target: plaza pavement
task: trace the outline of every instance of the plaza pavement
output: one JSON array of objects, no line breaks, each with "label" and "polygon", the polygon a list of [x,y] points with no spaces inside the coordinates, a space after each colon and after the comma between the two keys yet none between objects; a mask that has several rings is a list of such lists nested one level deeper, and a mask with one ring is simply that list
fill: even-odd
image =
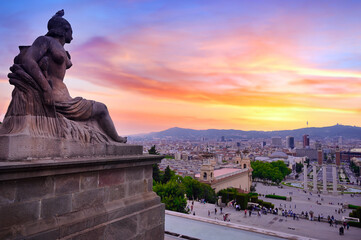
[{"label": "plaza pavement", "polygon": [[[293,218],[270,214],[258,216],[254,213],[251,217],[244,215],[244,211],[237,211],[232,207],[224,207],[222,212],[230,214],[230,222],[246,226],[262,228],[311,238],[318,239],[361,239],[361,228],[350,227],[343,236],[339,236],[339,230],[340,224],[336,227],[330,227],[328,223],[324,222],[312,221],[304,219],[293,220]],[[322,213],[325,219],[328,215],[333,216],[338,220],[341,220],[342,216],[347,216],[351,210],[347,209],[344,213],[337,214],[334,212],[342,207],[338,203],[361,205],[361,197],[359,194],[352,197],[348,194],[335,196],[331,195],[320,195],[320,197],[316,194],[305,193],[300,189],[284,186],[282,189],[275,186],[266,186],[258,182],[256,188],[257,193],[264,194],[274,194],[292,197],[292,202],[288,201],[259,197],[261,199],[272,203],[279,208],[281,203],[283,209],[286,203],[286,209],[299,213],[312,210],[317,220],[317,215]],[[215,215],[215,204],[206,204],[194,201],[194,211],[196,216],[204,217],[221,221],[223,221],[223,217],[220,213],[220,208],[217,206],[217,215]],[[321,205],[317,205],[316,201],[320,201]],[[210,216],[208,217],[208,210],[211,212]],[[188,201],[188,205],[191,206],[191,201]]]}]

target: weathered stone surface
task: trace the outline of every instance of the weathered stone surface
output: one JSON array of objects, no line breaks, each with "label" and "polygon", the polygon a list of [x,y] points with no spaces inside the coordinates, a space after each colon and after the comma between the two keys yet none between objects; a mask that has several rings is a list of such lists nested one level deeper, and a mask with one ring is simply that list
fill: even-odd
[{"label": "weathered stone surface", "polygon": [[148,186],[147,191],[150,192],[153,190],[153,179],[151,178],[146,180],[148,181],[147,182]]},{"label": "weathered stone surface", "polygon": [[69,193],[79,192],[80,188],[80,175],[76,174],[71,174],[73,175],[64,175],[56,176],[54,180],[55,180],[55,194],[57,195]]},{"label": "weathered stone surface", "polygon": [[140,213],[139,216],[140,221],[139,222],[139,230],[140,232],[144,232],[155,227],[160,225],[164,220],[164,216],[162,213],[161,209],[158,207],[154,208],[153,208],[146,212]]},{"label": "weathered stone surface", "polygon": [[60,230],[60,237],[65,237],[71,234],[79,232],[84,230],[88,228],[87,223],[87,221],[82,221],[78,222],[74,222],[73,224],[69,224],[61,227]]},{"label": "weathered stone surface", "polygon": [[105,189],[92,189],[94,190],[90,190],[78,193],[73,194],[72,203],[72,210],[75,211],[97,206],[104,204],[105,197],[104,190]]},{"label": "weathered stone surface", "polygon": [[52,156],[61,156],[61,141],[56,139],[52,139],[41,137],[37,137],[37,138],[26,135],[0,135],[0,161],[19,160],[23,160],[37,158],[46,158]]},{"label": "weathered stone surface", "polygon": [[[95,239],[141,239],[149,233],[157,233],[156,224],[164,225],[164,205],[160,203],[160,198],[151,190],[152,178],[144,178],[146,170],[144,168],[160,160],[161,156],[146,156],[112,157],[86,160],[82,159],[68,159],[61,161],[45,160],[22,163],[23,162],[0,162],[0,187],[3,186],[0,193],[0,239]],[[137,168],[128,175],[128,179],[137,178],[133,173],[142,172],[143,178],[138,180],[126,181],[126,172],[134,167]],[[165,233],[162,233],[152,239],[162,239]],[[21,189],[26,189],[20,194]]]},{"label": "weathered stone surface", "polygon": [[133,155],[131,156],[111,156],[74,158],[60,159],[41,159],[37,160],[16,162],[17,163],[9,162],[4,162],[0,161],[0,181],[4,181],[43,176],[53,176],[65,174],[95,172],[102,170],[114,168],[115,169],[129,168],[134,167],[157,163],[163,156],[151,155]]},{"label": "weathered stone surface", "polygon": [[70,194],[69,195],[65,195],[58,197],[47,199],[45,199],[41,200],[41,218],[48,218],[53,217],[71,212],[71,210],[72,198]]},{"label": "weathered stone surface", "polygon": [[43,240],[58,239],[59,237],[59,229],[54,229],[52,230],[39,233],[33,235],[26,239],[29,240]]},{"label": "weathered stone surface", "polygon": [[13,203],[15,200],[16,186],[16,182],[14,181],[3,181],[5,182],[0,182],[0,205],[3,205]]},{"label": "weathered stone surface", "polygon": [[32,179],[31,181],[27,180],[21,180],[17,183],[16,200],[17,202],[21,202],[31,200],[38,200],[45,197],[53,196],[54,192],[54,182],[52,177],[39,177],[41,178]]},{"label": "weathered stone surface", "polygon": [[155,227],[152,229],[146,232],[145,237],[145,239],[143,240],[158,240],[161,235],[163,235],[163,236],[162,240],[164,237],[164,225]]},{"label": "weathered stone surface", "polygon": [[107,213],[103,213],[103,214],[98,215],[93,218],[93,223],[94,225],[92,226],[96,226],[104,223],[108,221],[108,215]]},{"label": "weathered stone surface", "polygon": [[111,170],[107,170],[99,172],[99,187],[110,186],[118,185],[124,182],[124,169],[109,169]]},{"label": "weathered stone surface", "polygon": [[[107,240],[104,235],[104,232],[106,227],[104,226],[100,227],[98,227],[94,229],[92,229],[84,233],[82,233],[72,238],[71,240],[87,240],[92,239],[103,240]],[[118,238],[121,239],[123,238]]]},{"label": "weathered stone surface", "polygon": [[110,201],[118,200],[125,197],[125,191],[126,186],[125,184],[121,184],[121,185],[111,187],[107,189],[109,195],[107,200]]},{"label": "weathered stone surface", "polygon": [[134,145],[115,143],[111,146],[105,143],[93,144],[89,143],[85,144],[79,142],[57,138],[50,138],[38,136],[36,137],[25,134],[11,135],[7,134],[3,135],[0,134],[0,161],[16,161],[48,158],[52,159],[61,157],[62,158],[66,157],[66,158],[90,156],[117,155],[141,155],[143,152],[143,147],[139,145]]},{"label": "weathered stone surface", "polygon": [[3,229],[0,229],[0,239],[14,239],[16,235],[17,236],[19,235],[17,234],[13,231],[11,227]]},{"label": "weathered stone surface", "polygon": [[129,217],[131,218],[126,218],[126,219],[115,222],[108,225],[107,226],[104,233],[105,237],[105,239],[110,240],[118,240],[121,235],[122,240],[123,239],[130,239],[136,236],[137,230],[137,221],[135,217]]},{"label": "weathered stone surface", "polygon": [[132,240],[143,240],[147,237],[144,236],[147,234],[143,233],[138,234],[135,238],[131,239]]},{"label": "weathered stone surface", "polygon": [[139,194],[146,192],[145,189],[147,189],[148,186],[146,182],[144,185],[144,181],[141,180],[139,181],[130,182],[129,181],[128,186],[127,196],[131,196]]},{"label": "weathered stone surface", "polygon": [[127,176],[125,178],[127,182],[129,182],[143,179],[144,177],[144,168],[142,167],[136,167],[132,168],[126,169],[125,175]]},{"label": "weathered stone surface", "polygon": [[20,203],[18,204],[1,206],[0,209],[0,229],[14,225],[17,225],[25,223],[39,219],[39,214],[40,202],[38,201],[34,201],[32,202]]},{"label": "weathered stone surface", "polygon": [[97,172],[91,172],[89,173],[81,174],[80,181],[80,189],[83,190],[87,190],[97,188],[98,184],[98,176],[99,176]]},{"label": "weathered stone surface", "polygon": [[149,166],[145,166],[144,169],[144,178],[148,178],[146,179],[152,178],[153,170],[153,168],[150,164]]}]

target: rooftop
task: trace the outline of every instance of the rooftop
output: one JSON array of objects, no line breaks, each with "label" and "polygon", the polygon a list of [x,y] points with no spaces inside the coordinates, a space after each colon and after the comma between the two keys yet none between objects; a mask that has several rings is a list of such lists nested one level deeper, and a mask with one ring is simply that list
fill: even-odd
[{"label": "rooftop", "polygon": [[[245,171],[245,169],[231,168],[224,168],[220,169],[214,170],[214,178],[216,179],[220,179],[224,177],[230,176],[235,174],[240,173]],[[198,174],[195,175],[196,178],[199,178],[200,176],[199,172]]]}]

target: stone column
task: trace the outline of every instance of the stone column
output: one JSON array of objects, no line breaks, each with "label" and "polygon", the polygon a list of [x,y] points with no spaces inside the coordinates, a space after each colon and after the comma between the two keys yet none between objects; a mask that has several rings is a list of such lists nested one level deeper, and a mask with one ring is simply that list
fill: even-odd
[{"label": "stone column", "polygon": [[340,150],[337,146],[336,150],[336,154],[335,152],[336,158],[336,165],[339,166],[340,166],[341,161],[340,158]]},{"label": "stone column", "polygon": [[333,181],[333,194],[336,195],[337,193],[337,172],[336,165],[332,165],[332,169]]},{"label": "stone column", "polygon": [[306,190],[308,190],[307,183],[307,165],[308,164],[304,163],[304,190],[308,191]]},{"label": "stone column", "polygon": [[322,167],[323,169],[323,194],[327,194],[327,182],[326,173],[327,165],[325,164],[324,163]]},{"label": "stone column", "polygon": [[316,164],[314,164],[313,167],[313,192],[317,192],[317,171]]}]

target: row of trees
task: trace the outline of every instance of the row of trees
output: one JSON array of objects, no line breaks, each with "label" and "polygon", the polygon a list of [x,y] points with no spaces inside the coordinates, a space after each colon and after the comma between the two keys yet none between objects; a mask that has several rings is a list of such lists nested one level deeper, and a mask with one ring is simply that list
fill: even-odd
[{"label": "row of trees", "polygon": [[254,161],[250,163],[253,170],[252,175],[253,179],[257,178],[261,179],[270,180],[278,184],[279,183],[289,174],[292,172],[283,161],[277,161],[269,163],[269,162],[258,161]]},{"label": "row of trees", "polygon": [[[184,212],[187,204],[185,195],[190,199],[203,199],[208,202],[215,203],[216,195],[213,189],[208,185],[200,182],[193,178],[188,176],[184,177],[184,178],[178,175],[167,166],[164,172],[159,169],[158,164],[153,164],[153,191],[158,194],[161,198],[162,203],[165,203],[165,209],[180,212]],[[150,154],[158,154],[154,145],[149,151]]]},{"label": "row of trees", "polygon": [[[174,171],[170,170],[168,165],[165,172],[159,171],[160,181],[153,180],[153,191],[161,197],[161,201],[165,204],[166,209],[179,212],[184,212],[187,204],[186,200],[186,196],[190,199],[204,199],[206,202],[215,203],[216,195],[213,189],[208,185],[200,182],[190,176],[182,177],[175,174]],[[170,175],[170,179],[168,180],[168,175]],[[168,171],[170,174],[167,174]]]}]

